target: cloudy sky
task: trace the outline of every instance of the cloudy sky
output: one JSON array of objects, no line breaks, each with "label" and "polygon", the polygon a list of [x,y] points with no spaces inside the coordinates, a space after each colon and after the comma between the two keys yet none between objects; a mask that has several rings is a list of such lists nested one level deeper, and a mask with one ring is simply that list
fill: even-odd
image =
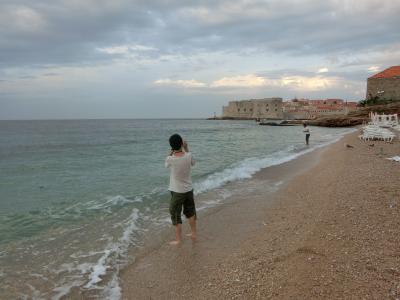
[{"label": "cloudy sky", "polygon": [[197,1],[187,0],[0,0],[0,119],[115,118],[205,117],[221,113],[221,106],[230,100],[251,98],[280,97],[287,99],[303,97],[315,99],[333,97],[356,101],[364,97],[367,77],[392,65],[400,65],[400,0],[228,0]]}]

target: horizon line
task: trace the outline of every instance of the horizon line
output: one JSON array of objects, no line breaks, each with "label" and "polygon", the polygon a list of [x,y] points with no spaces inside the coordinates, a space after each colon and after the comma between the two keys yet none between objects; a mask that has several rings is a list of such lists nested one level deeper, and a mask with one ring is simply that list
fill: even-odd
[{"label": "horizon line", "polygon": [[70,121],[77,120],[75,121],[84,120],[206,120],[207,118],[214,117],[212,116],[208,117],[188,118],[175,117],[147,118],[107,118],[109,117],[103,118],[52,118],[46,119],[48,118],[42,119],[0,119],[0,121]]}]

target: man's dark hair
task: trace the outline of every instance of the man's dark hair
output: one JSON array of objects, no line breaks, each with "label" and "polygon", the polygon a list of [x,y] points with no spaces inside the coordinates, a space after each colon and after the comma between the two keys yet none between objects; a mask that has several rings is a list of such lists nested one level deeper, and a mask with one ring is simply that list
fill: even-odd
[{"label": "man's dark hair", "polygon": [[171,145],[172,150],[180,150],[182,146],[183,142],[182,137],[178,134],[173,134],[169,139],[170,147]]}]

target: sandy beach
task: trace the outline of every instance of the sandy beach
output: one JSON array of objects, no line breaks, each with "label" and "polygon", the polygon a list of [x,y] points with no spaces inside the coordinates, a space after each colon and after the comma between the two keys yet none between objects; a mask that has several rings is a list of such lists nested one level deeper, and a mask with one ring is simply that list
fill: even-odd
[{"label": "sandy beach", "polygon": [[262,170],[251,180],[235,183],[237,192],[225,203],[199,216],[199,240],[194,244],[187,238],[180,247],[169,246],[167,241],[173,238],[172,227],[165,236],[163,241],[144,248],[134,263],[122,271],[123,299],[266,299],[400,299],[400,163],[385,159],[400,154],[400,144],[397,139],[392,144],[381,142],[362,142],[357,139],[357,133],[352,133],[327,148],[314,151],[288,163]]}]

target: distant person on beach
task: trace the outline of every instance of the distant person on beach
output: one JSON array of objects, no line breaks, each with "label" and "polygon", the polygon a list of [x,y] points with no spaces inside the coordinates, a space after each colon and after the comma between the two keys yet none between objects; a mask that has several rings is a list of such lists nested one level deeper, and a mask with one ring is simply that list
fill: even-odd
[{"label": "distant person on beach", "polygon": [[190,237],[194,240],[196,239],[196,212],[194,200],[191,176],[191,167],[194,166],[195,162],[189,150],[188,144],[184,141],[180,135],[174,134],[169,139],[171,150],[165,161],[165,166],[170,169],[170,179],[169,190],[171,194],[170,207],[169,207],[172,223],[175,226],[176,240],[169,244],[175,245],[180,244],[182,240],[182,220],[181,215],[183,207],[183,213],[189,221],[191,229]]},{"label": "distant person on beach", "polygon": [[303,123],[303,132],[305,133],[305,137],[306,145],[309,145],[310,131],[308,126],[307,123]]}]

